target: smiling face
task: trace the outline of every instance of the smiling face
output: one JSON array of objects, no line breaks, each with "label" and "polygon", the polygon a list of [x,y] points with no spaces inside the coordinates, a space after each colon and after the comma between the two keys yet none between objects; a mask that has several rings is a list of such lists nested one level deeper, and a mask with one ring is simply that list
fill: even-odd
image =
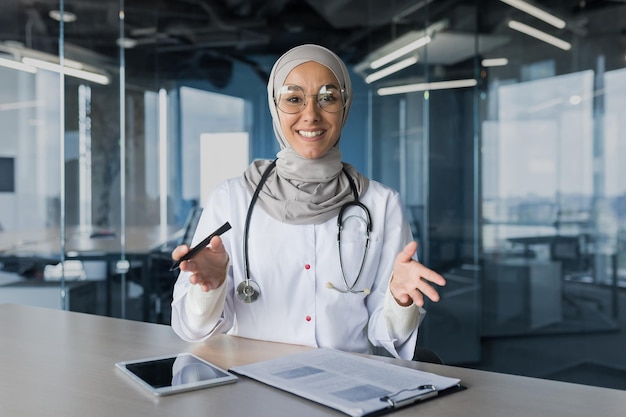
[{"label": "smiling face", "polygon": [[339,86],[338,81],[330,69],[319,63],[311,61],[297,66],[290,72],[285,80],[284,85],[295,85],[300,87],[306,95],[306,105],[302,111],[291,114],[278,110],[279,119],[282,132],[292,148],[301,156],[308,159],[314,159],[322,156],[335,145],[341,133],[343,111],[332,113],[324,110],[318,105],[316,96],[322,87],[330,85]]}]

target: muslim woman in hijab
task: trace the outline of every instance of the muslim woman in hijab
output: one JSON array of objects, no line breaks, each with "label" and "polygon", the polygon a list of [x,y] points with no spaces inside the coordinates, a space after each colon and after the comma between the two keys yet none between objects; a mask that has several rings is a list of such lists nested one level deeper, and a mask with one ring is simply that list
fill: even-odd
[{"label": "muslim woman in hijab", "polygon": [[[374,354],[383,348],[396,358],[412,359],[419,325],[424,317],[424,297],[438,302],[437,286],[445,285],[445,279],[416,260],[417,243],[413,241],[399,193],[382,184],[368,179],[342,160],[339,144],[340,135],[349,113],[352,96],[351,82],[345,64],[331,50],[315,45],[303,45],[287,51],[274,65],[268,83],[268,98],[275,134],[281,148],[274,160],[254,161],[240,177],[227,180],[217,187],[207,200],[191,245],[195,245],[225,222],[229,222],[233,229],[211,239],[209,245],[189,260],[180,262],[180,273],[174,288],[171,325],[183,340],[198,341],[223,333],[249,338]],[[190,250],[182,244],[173,251],[172,258],[177,261]]]}]

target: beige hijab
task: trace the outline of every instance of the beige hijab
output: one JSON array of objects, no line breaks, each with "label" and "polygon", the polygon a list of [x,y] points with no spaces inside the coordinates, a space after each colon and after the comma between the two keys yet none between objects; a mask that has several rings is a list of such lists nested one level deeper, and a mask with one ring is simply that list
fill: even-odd
[{"label": "beige hijab", "polygon": [[[281,130],[278,111],[274,98],[290,72],[299,65],[312,60],[330,68],[347,95],[347,101],[342,120],[342,128],[345,124],[352,100],[352,88],[347,68],[338,56],[326,48],[316,45],[307,44],[293,48],[280,57],[273,66],[268,83],[268,102],[273,121],[274,132],[281,148],[277,155],[276,167],[270,174],[260,191],[257,204],[272,217],[282,222],[290,224],[320,224],[335,216],[343,204],[354,200],[349,180],[341,170],[345,169],[355,183],[359,197],[364,194],[368,186],[369,180],[359,173],[351,165],[341,162],[341,153],[338,147],[339,141],[324,155],[315,159],[303,158],[292,149]],[[257,187],[262,176],[272,161],[254,161],[243,174],[249,191],[252,195]]]}]

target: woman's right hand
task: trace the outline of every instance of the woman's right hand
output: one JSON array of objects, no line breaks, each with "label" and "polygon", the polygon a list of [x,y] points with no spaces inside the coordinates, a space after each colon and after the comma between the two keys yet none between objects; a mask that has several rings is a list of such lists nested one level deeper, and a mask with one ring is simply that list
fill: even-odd
[{"label": "woman's right hand", "polygon": [[[194,285],[199,285],[202,290],[206,292],[218,288],[225,281],[229,257],[219,236],[216,236],[211,239],[210,244],[191,259],[183,262],[179,265],[180,270],[192,273],[188,280]],[[172,251],[172,259],[176,261],[189,252],[190,248],[188,245],[180,245]]]}]

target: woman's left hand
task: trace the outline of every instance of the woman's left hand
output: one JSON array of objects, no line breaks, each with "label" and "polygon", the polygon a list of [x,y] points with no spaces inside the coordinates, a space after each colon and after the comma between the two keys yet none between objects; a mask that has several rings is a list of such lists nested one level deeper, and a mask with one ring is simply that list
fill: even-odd
[{"label": "woman's left hand", "polygon": [[391,293],[399,304],[403,306],[408,306],[414,303],[420,307],[424,305],[424,296],[435,302],[439,301],[439,294],[432,284],[436,284],[440,286],[445,286],[446,282],[443,276],[426,267],[412,258],[417,250],[417,242],[413,241],[406,245],[402,252],[397,255],[393,268],[393,274],[389,286]]}]

